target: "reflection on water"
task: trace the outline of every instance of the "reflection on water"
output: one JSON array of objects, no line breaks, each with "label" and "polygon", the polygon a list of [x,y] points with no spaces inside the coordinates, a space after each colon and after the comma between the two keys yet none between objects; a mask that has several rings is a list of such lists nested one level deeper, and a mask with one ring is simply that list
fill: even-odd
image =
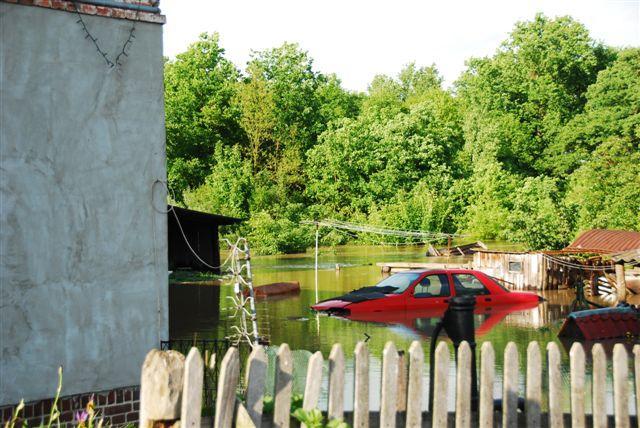
[{"label": "reflection on water", "polygon": [[[253,257],[252,264],[255,284],[289,281],[300,281],[301,293],[285,298],[259,300],[257,305],[261,332],[275,345],[285,342],[294,350],[308,350],[301,355],[310,356],[310,352],[320,351],[327,359],[332,345],[337,342],[341,343],[348,359],[345,397],[353,397],[353,361],[350,357],[357,342],[366,339],[371,355],[371,401],[373,410],[379,406],[381,354],[386,342],[392,340],[400,350],[407,350],[414,339],[423,342],[426,365],[429,360],[429,341],[441,313],[396,314],[378,313],[376,317],[354,320],[316,315],[308,307],[315,302],[314,271],[314,254],[309,254],[271,257]],[[478,347],[485,341],[491,341],[496,351],[496,396],[501,396],[500,380],[504,349],[509,341],[515,342],[519,351],[521,372],[520,387],[524,395],[524,368],[527,344],[533,340],[538,341],[543,349],[549,341],[557,341],[563,354],[562,376],[567,389],[569,384],[568,363],[568,351],[557,338],[557,333],[573,299],[573,290],[547,292],[541,295],[547,300],[532,307],[515,307],[476,312],[475,319]],[[321,300],[364,286],[376,284],[382,277],[380,270],[374,263],[385,261],[426,261],[423,247],[345,247],[334,250],[326,249],[320,254],[319,295]],[[172,338],[191,338],[195,333],[200,338],[224,338],[228,333],[229,322],[228,298],[234,292],[230,286],[220,286],[219,301],[212,302],[211,316],[188,317],[188,308],[182,309],[183,317],[172,318],[171,333]],[[304,376],[304,360],[295,374]],[[564,409],[569,410],[568,392],[564,398]],[[350,409],[352,404],[347,402],[346,409]],[[450,385],[456,385],[453,376]],[[426,394],[422,401],[426,407]],[[336,271],[336,263],[342,267]],[[439,260],[429,257],[430,262]]]}]

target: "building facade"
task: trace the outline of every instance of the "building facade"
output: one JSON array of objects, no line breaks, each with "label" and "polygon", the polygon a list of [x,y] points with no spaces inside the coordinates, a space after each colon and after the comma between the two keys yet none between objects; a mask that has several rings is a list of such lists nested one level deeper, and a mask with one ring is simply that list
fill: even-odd
[{"label": "building facade", "polygon": [[167,223],[165,197],[166,163],[163,88],[162,26],[164,19],[154,3],[142,1],[137,4],[121,2],[79,2],[45,0],[28,2],[0,1],[2,41],[0,56],[1,71],[0,248],[0,344],[0,406],[49,398],[55,393],[58,366],[64,367],[62,396],[98,391],[124,391],[132,401],[145,354],[167,337]]}]

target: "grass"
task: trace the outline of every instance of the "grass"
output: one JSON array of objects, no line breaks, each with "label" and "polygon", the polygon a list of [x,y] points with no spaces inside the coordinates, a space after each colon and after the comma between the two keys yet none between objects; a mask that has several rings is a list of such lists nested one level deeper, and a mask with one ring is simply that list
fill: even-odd
[{"label": "grass", "polygon": [[169,283],[192,282],[201,282],[217,280],[223,277],[220,275],[209,272],[202,272],[190,270],[177,270],[172,272],[169,276]]}]

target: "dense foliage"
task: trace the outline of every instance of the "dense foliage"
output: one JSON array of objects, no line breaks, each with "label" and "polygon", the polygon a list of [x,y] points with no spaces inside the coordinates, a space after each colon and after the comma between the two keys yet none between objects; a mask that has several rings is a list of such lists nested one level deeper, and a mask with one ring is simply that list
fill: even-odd
[{"label": "dense foliage", "polygon": [[[247,219],[238,232],[250,237],[253,249],[262,253],[300,252],[312,244],[314,233],[299,221],[325,217],[406,229],[464,233],[522,243],[533,249],[562,247],[580,231],[590,228],[640,229],[640,48],[613,49],[592,40],[584,26],[568,17],[550,19],[538,14],[532,21],[518,23],[493,56],[469,59],[466,70],[451,89],[444,89],[436,68],[407,65],[396,77],[375,76],[366,94],[344,91],[337,76],[318,73],[309,54],[293,44],[254,53],[243,73],[227,60],[217,35],[204,35],[185,52],[165,64],[168,176],[177,202],[194,209]],[[335,232],[322,235],[325,244],[343,243],[355,237]]]}]

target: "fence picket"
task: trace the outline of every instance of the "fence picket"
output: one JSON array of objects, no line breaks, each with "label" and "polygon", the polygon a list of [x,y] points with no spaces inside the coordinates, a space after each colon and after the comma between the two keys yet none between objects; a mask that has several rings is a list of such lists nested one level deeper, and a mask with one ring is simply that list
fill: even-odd
[{"label": "fence picket", "polygon": [[607,364],[606,355],[604,349],[600,343],[596,343],[592,348],[593,371],[592,378],[592,404],[593,426],[596,427],[606,427],[607,423],[607,416],[605,404],[606,402],[606,376]]},{"label": "fence picket", "polygon": [[613,376],[614,398],[614,404],[615,424],[616,428],[625,428],[630,426],[628,406],[629,397],[628,378],[628,359],[627,352],[623,344],[619,343],[614,345],[613,354]]},{"label": "fence picket", "polygon": [[354,404],[354,415],[353,428],[369,428],[369,352],[366,343],[361,341],[357,343],[354,351],[355,357]]},{"label": "fence picket", "polygon": [[541,378],[542,369],[540,348],[537,342],[533,341],[528,344],[527,351],[526,382],[526,397],[525,406],[526,426],[529,428],[539,427],[541,423],[541,399],[542,395]]},{"label": "fence picket", "polygon": [[570,353],[570,367],[571,389],[571,411],[572,427],[585,427],[585,353],[581,344],[576,342],[571,346]]},{"label": "fence picket", "polygon": [[329,390],[328,413],[329,420],[334,419],[343,419],[344,415],[344,371],[345,363],[343,350],[341,344],[334,344],[329,355]]},{"label": "fence picket", "polygon": [[417,341],[413,341],[409,349],[409,375],[407,393],[406,426],[408,428],[418,428],[422,426],[422,399],[423,383],[422,379],[424,360],[424,354],[421,344]]},{"label": "fence picket", "polygon": [[[320,390],[322,382],[322,378],[323,358],[321,352],[317,351],[309,359],[308,363],[305,388],[303,398],[303,409],[310,410],[317,408],[320,394]],[[302,428],[307,425],[302,424]]]},{"label": "fence picket", "polygon": [[634,374],[635,380],[636,410],[636,415],[638,426],[640,428],[640,345],[636,345],[633,347],[633,351],[635,363],[635,370]]},{"label": "fence picket", "polygon": [[560,428],[564,426],[561,402],[561,386],[560,357],[560,352],[558,346],[555,342],[549,342],[547,346],[548,372],[548,379],[549,391],[548,395],[549,403],[549,428]]},{"label": "fence picket", "polygon": [[153,348],[146,356],[141,369],[140,412],[140,426],[145,427],[152,426],[154,421],[162,420],[164,421],[179,420],[181,408],[180,408],[184,369],[184,363],[185,357],[177,351],[161,351]]},{"label": "fence picket", "polygon": [[470,345],[465,340],[459,344],[457,354],[456,377],[456,405],[455,428],[469,428],[471,423],[471,361],[472,355]]},{"label": "fence picket", "polygon": [[380,427],[396,427],[396,415],[398,390],[398,352],[393,342],[389,341],[385,345],[383,352],[382,381],[380,412]]},{"label": "fence picket", "polygon": [[518,351],[515,343],[509,342],[506,347],[504,353],[503,383],[502,412],[502,427],[517,427],[518,386],[519,370],[518,357]]},{"label": "fence picket", "polygon": [[495,373],[495,355],[493,347],[490,342],[483,342],[481,349],[480,391],[479,416],[479,428],[493,428],[493,423],[494,403],[493,392]]},{"label": "fence picket", "polygon": [[288,428],[290,423],[291,400],[292,392],[292,378],[293,366],[292,355],[288,344],[284,343],[279,348],[276,357],[275,392],[274,395],[274,406],[273,423],[275,427]]},{"label": "fence picket", "polygon": [[231,347],[226,353],[221,363],[219,379],[217,388],[216,407],[216,411],[214,423],[214,428],[230,428],[232,425],[234,406],[236,398],[236,389],[239,377],[239,355],[237,347]]},{"label": "fence picket", "polygon": [[398,351],[398,366],[397,373],[398,371],[397,386],[397,412],[405,412],[407,404],[407,375],[408,373],[406,356],[403,351]]},{"label": "fence picket", "polygon": [[196,347],[192,347],[189,352],[185,360],[184,369],[180,424],[181,427],[199,428],[201,424],[202,400],[202,396],[204,376],[204,364],[199,351]]},{"label": "fence picket", "polygon": [[257,428],[261,426],[265,385],[267,368],[267,356],[263,346],[256,346],[252,351],[247,361],[246,374],[246,391],[245,395],[246,401],[246,411],[250,419]]},{"label": "fence picket", "polygon": [[447,398],[448,390],[449,351],[447,344],[442,340],[437,346],[435,353],[435,362],[434,379],[429,381],[434,382],[433,392],[434,391],[432,415],[432,428],[447,427],[448,402]]}]

